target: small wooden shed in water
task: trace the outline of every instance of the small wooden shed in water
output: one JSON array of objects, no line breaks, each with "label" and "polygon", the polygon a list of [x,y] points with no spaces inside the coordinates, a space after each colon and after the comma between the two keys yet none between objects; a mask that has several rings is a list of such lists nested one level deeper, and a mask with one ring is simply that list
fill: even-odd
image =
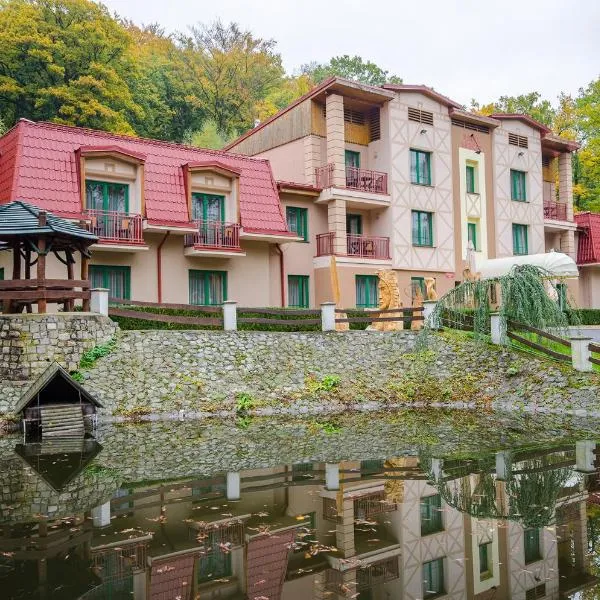
[{"label": "small wooden shed in water", "polygon": [[97,409],[102,407],[101,403],[76,381],[58,363],[54,362],[45,370],[23,395],[17,404],[15,411],[22,419],[24,433],[26,437],[40,435],[42,439],[54,437],[83,437],[86,431],[92,430],[95,426]]}]

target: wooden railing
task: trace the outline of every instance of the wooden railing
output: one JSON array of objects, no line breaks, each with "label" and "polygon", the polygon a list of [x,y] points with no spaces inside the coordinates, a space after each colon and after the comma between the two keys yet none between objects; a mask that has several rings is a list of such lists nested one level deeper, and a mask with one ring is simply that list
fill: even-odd
[{"label": "wooden railing", "polygon": [[[571,342],[560,337],[530,326],[510,320],[507,320],[507,337],[512,340],[527,347],[544,354],[559,361],[571,362],[572,358],[570,352],[571,346]],[[568,353],[559,352],[544,345],[538,342],[533,341],[515,332],[524,332],[532,333],[544,340],[551,342],[556,345],[566,348]]]},{"label": "wooden railing", "polygon": [[[600,366],[600,349],[600,344],[590,343],[589,346],[589,350],[592,355],[589,360],[594,365]],[[593,356],[593,354],[595,354],[599,355],[598,357]]]},{"label": "wooden railing", "polygon": [[240,225],[236,223],[230,223],[218,221],[196,221],[198,231],[192,234],[186,234],[184,241],[185,247],[192,247],[208,249],[222,249],[234,251],[241,251],[240,242]]},{"label": "wooden railing", "polygon": [[567,206],[565,203],[561,203],[552,201],[544,201],[544,218],[552,220],[567,221],[568,219]]},{"label": "wooden railing", "polygon": [[[384,310],[376,309],[368,310],[352,308],[348,309],[335,309],[336,315],[345,315],[340,317],[336,317],[336,323],[347,323],[352,324],[386,322],[402,322],[405,328],[410,329],[413,322],[419,322],[424,320],[423,311],[423,307],[416,307],[412,308],[408,308],[388,309]],[[352,317],[345,316],[349,313],[353,315]]]},{"label": "wooden railing", "polygon": [[[345,166],[345,188],[350,189],[358,190],[370,193],[388,194],[388,173],[382,172],[350,166]],[[331,163],[315,169],[316,186],[323,189],[329,188],[335,185],[334,177],[335,169],[335,165]]]},{"label": "wooden railing", "polygon": [[386,495],[384,491],[380,491],[359,498],[354,501],[354,510],[355,518],[359,518],[368,520],[377,515],[397,511],[397,504],[393,502],[386,500]]},{"label": "wooden railing", "polygon": [[[361,258],[369,258],[385,260],[390,259],[390,241],[388,237],[367,236],[354,234],[346,234],[346,255]],[[317,234],[316,238],[317,244],[317,256],[330,256],[335,254],[335,232],[329,232],[322,234]]]},{"label": "wooden railing", "polygon": [[0,306],[4,303],[4,312],[12,312],[20,309],[24,306],[35,304],[42,300],[52,303],[65,303],[72,310],[74,306],[74,301],[78,299],[89,301],[90,297],[90,280],[32,279],[8,280],[0,281]]},{"label": "wooden railing", "polygon": [[89,230],[96,235],[100,239],[100,243],[113,244],[144,245],[142,225],[142,216],[139,214],[131,214],[123,212],[95,210],[90,209],[85,212],[90,221]]}]

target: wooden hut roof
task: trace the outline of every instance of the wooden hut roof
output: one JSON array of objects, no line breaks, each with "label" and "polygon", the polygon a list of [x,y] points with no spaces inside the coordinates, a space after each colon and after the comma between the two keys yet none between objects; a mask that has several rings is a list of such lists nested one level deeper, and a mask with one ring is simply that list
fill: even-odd
[{"label": "wooden hut roof", "polygon": [[21,397],[14,410],[16,414],[22,413],[28,406],[34,402],[38,394],[55,378],[60,377],[81,394],[82,399],[98,408],[102,408],[102,404],[82,386],[70,376],[68,372],[57,363],[53,362],[38,378]]}]

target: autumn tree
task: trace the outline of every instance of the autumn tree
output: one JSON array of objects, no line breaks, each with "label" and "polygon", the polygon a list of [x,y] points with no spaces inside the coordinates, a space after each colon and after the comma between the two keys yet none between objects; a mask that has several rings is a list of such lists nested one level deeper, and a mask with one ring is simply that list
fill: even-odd
[{"label": "autumn tree", "polygon": [[398,84],[402,83],[402,79],[395,75],[390,75],[388,71],[383,69],[371,61],[366,61],[361,57],[356,55],[352,57],[347,55],[332,57],[329,62],[321,64],[315,62],[306,64],[301,67],[301,72],[306,75],[317,84],[331,76],[337,76],[368,85],[378,86],[388,83],[393,83]]},{"label": "autumn tree", "polygon": [[129,53],[131,41],[127,33],[109,14],[105,7],[86,0],[0,0],[0,110],[11,124],[21,117],[43,120],[50,119],[62,123],[92,127],[127,133],[134,132],[129,120],[143,118],[143,110],[131,94],[130,83],[139,76]]},{"label": "autumn tree", "polygon": [[552,127],[555,116],[555,110],[550,102],[542,98],[540,92],[531,92],[531,93],[515,96],[501,96],[497,101],[487,104],[481,106],[476,100],[471,100],[471,110],[484,115],[489,115],[497,112],[526,114],[545,125]]},{"label": "autumn tree", "polygon": [[255,37],[251,32],[243,30],[235,23],[224,25],[219,20],[209,26],[201,25],[191,28],[191,35],[179,35],[178,40],[187,67],[193,75],[194,95],[196,99],[216,125],[219,132],[227,134],[234,130],[245,130],[252,126],[254,120],[257,116],[255,108],[257,104],[275,90],[282,83],[284,74],[280,55],[275,52],[275,41]]}]

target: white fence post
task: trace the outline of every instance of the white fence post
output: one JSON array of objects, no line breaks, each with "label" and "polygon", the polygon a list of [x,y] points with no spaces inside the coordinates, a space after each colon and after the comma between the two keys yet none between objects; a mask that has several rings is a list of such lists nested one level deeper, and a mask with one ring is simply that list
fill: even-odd
[{"label": "white fence post", "polygon": [[326,463],[325,467],[326,475],[326,489],[332,491],[339,490],[340,484],[340,471],[338,463]]},{"label": "white fence post", "polygon": [[225,301],[222,306],[223,316],[223,326],[225,331],[237,331],[237,302],[233,301]]},{"label": "white fence post", "polygon": [[108,316],[108,312],[109,304],[108,300],[109,296],[109,290],[105,288],[95,288],[91,289],[90,306],[91,312],[98,313],[105,316]]},{"label": "white fence post", "polygon": [[500,313],[495,312],[490,315],[491,331],[491,340],[493,344],[500,345],[506,345],[506,338],[507,328],[506,320],[501,317]]},{"label": "white fence post", "polygon": [[437,300],[423,300],[423,310],[424,324],[429,326],[432,329],[436,330],[441,328],[441,324],[438,318],[434,319],[433,314],[435,310],[437,304]]},{"label": "white fence post", "polygon": [[572,363],[574,369],[578,371],[589,372],[593,370],[593,365],[590,360],[591,352],[589,348],[592,338],[584,337],[571,337]]},{"label": "white fence post", "polygon": [[241,478],[239,472],[228,472],[226,476],[226,494],[227,500],[239,500],[241,496]]},{"label": "white fence post", "polygon": [[336,304],[333,302],[325,302],[321,304],[321,311],[322,331],[336,331],[336,323],[335,321],[336,317],[335,310]]},{"label": "white fence post", "polygon": [[110,525],[111,519],[111,510],[110,501],[108,501],[103,504],[93,508],[92,511],[92,521],[93,527],[105,527]]},{"label": "white fence post", "polygon": [[581,472],[588,473],[595,472],[595,455],[594,451],[596,447],[596,443],[594,441],[586,440],[576,442],[576,470]]}]

